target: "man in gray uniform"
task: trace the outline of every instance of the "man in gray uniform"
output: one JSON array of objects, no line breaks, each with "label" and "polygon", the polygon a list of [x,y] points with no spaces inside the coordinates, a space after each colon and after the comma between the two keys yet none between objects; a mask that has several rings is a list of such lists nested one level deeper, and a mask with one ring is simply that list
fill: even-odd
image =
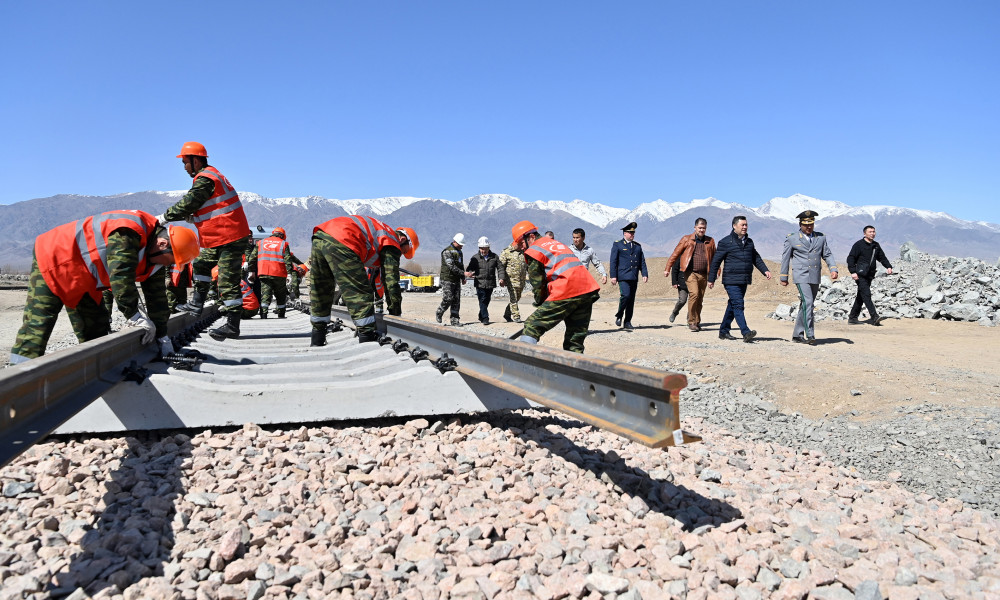
[{"label": "man in gray uniform", "polygon": [[826,261],[831,273],[831,279],[836,280],[838,276],[838,270],[826,238],[822,233],[814,231],[815,218],[819,215],[815,211],[807,210],[797,215],[800,226],[799,231],[788,234],[784,243],[780,273],[780,284],[787,287],[790,267],[799,294],[800,302],[793,331],[792,342],[816,345],[814,326],[814,304],[821,278],[821,260]]}]

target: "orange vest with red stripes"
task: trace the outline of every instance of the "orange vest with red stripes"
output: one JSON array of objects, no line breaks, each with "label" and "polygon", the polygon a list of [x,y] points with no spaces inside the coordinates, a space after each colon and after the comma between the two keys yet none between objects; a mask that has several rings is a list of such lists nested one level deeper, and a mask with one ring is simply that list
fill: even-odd
[{"label": "orange vest with red stripes", "polygon": [[246,281],[241,279],[240,284],[242,295],[242,307],[243,309],[252,311],[258,309],[260,305],[257,297],[254,293],[252,288]]},{"label": "orange vest with red stripes", "polygon": [[[191,262],[184,265],[173,264],[171,269],[170,276],[170,284],[172,287],[191,287],[193,275],[193,267]],[[181,284],[183,273],[187,273],[186,281],[183,286]]]},{"label": "orange vest with red stripes", "polygon": [[371,217],[353,215],[345,217],[338,217],[315,227],[313,233],[323,231],[352,250],[361,260],[366,268],[381,268],[380,252],[388,247],[393,247],[402,252],[398,239],[392,227],[385,223]]},{"label": "orange vest with red stripes", "polygon": [[241,202],[235,189],[225,177],[215,167],[207,166],[195,176],[211,179],[215,185],[213,194],[193,216],[193,221],[198,231],[201,248],[213,248],[248,237],[251,233]]},{"label": "orange vest with red stripes", "polygon": [[128,228],[138,233],[141,239],[135,282],[143,282],[160,269],[160,265],[147,262],[146,247],[156,228],[156,217],[138,210],[121,210],[107,212],[61,225],[37,237],[35,245],[35,254],[39,269],[48,287],[68,308],[76,308],[83,296],[88,294],[97,302],[101,302],[101,290],[110,288],[110,282],[107,252],[108,236],[117,229]]},{"label": "orange vest with red stripes", "polygon": [[287,242],[277,237],[269,237],[257,242],[258,249],[257,264],[257,269],[258,275],[266,276],[287,277],[287,268],[283,257],[284,251],[288,246]]},{"label": "orange vest with red stripes", "polygon": [[525,250],[525,254],[543,264],[548,291],[547,301],[552,301],[568,299],[599,290],[599,286],[587,269],[579,260],[569,247],[555,240],[548,238],[541,238]]}]

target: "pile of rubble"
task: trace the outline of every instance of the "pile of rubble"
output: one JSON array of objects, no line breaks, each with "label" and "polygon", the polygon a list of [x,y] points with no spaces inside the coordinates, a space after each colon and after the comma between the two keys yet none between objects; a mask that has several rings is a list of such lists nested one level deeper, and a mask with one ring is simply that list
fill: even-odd
[{"label": "pile of rubble", "polygon": [[[920,318],[974,321],[984,326],[1000,326],[1000,260],[996,266],[974,258],[940,257],[921,252],[909,241],[901,247],[899,260],[894,262],[893,274],[889,275],[880,264],[871,288],[873,300],[881,316],[893,318]],[[846,320],[856,295],[856,284],[850,276],[845,265],[841,263],[842,278],[836,281],[823,277],[815,307],[815,320]],[[780,320],[794,320],[797,307],[781,303],[769,317]],[[862,308],[861,319],[868,318],[867,311]]]}]

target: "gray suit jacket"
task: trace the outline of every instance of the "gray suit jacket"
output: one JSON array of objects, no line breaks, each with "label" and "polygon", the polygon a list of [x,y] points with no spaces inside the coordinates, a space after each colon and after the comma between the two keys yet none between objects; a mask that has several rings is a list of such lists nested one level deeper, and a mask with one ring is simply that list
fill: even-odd
[{"label": "gray suit jacket", "polygon": [[838,271],[832,252],[828,245],[826,236],[819,232],[813,232],[812,240],[800,230],[787,235],[785,239],[780,270],[780,281],[787,281],[790,271],[793,276],[795,283],[804,283],[819,284],[821,279],[821,259],[825,260],[831,271]]}]

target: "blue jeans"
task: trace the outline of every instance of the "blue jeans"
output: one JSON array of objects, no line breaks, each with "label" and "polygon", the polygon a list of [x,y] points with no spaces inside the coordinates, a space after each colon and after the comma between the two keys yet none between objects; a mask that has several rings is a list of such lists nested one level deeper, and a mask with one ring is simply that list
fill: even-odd
[{"label": "blue jeans", "polygon": [[719,330],[720,335],[728,334],[734,317],[742,335],[746,335],[750,330],[746,322],[744,311],[744,298],[747,286],[745,285],[723,285],[729,298],[724,316],[720,325]]}]

